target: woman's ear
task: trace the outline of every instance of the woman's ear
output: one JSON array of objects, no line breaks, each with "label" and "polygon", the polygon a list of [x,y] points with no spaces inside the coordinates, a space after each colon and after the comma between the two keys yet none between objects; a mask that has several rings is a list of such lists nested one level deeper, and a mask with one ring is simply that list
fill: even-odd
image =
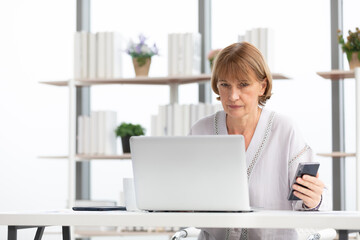
[{"label": "woman's ear", "polygon": [[267,85],[268,81],[267,78],[263,78],[265,79],[261,82],[261,95],[260,96],[264,95]]}]

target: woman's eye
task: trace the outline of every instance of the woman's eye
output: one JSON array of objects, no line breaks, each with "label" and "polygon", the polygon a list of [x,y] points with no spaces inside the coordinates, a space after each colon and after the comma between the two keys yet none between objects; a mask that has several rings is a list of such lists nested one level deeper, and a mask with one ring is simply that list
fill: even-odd
[{"label": "woman's eye", "polygon": [[229,87],[229,84],[225,83],[221,83],[220,86],[223,87]]},{"label": "woman's eye", "polygon": [[246,87],[250,85],[247,83],[240,83],[240,85],[239,83],[240,87]]}]

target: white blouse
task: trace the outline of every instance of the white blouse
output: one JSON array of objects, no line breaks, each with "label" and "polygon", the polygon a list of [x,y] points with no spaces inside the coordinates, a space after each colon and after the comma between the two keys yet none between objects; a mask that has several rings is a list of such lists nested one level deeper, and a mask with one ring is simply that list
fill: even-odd
[{"label": "white blouse", "polygon": [[[298,210],[303,209],[302,205],[302,201],[288,201],[287,199],[298,163],[301,162],[312,162],[314,157],[312,149],[306,143],[300,132],[289,118],[263,108],[253,136],[246,152],[247,169],[249,184],[250,206],[255,209],[280,210]],[[202,229],[199,239],[204,240],[218,240],[231,239],[249,239],[253,240],[258,239],[297,239],[296,232],[292,229]],[[224,111],[220,111],[215,114],[204,118],[195,123],[190,131],[190,135],[227,135],[226,114]],[[327,189],[324,189],[323,197],[320,209],[331,210],[331,198]]]}]

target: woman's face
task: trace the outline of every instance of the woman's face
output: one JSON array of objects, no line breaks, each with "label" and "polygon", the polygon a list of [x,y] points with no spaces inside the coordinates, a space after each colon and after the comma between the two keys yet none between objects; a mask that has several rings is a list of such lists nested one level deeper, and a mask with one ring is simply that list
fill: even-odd
[{"label": "woman's face", "polygon": [[261,83],[257,81],[254,71],[249,71],[249,74],[240,77],[236,79],[232,78],[219,78],[217,85],[219,92],[221,102],[225,112],[227,113],[229,117],[236,118],[242,118],[248,115],[257,113],[258,105],[258,100],[259,96],[263,95],[266,88],[266,81],[262,82]]}]

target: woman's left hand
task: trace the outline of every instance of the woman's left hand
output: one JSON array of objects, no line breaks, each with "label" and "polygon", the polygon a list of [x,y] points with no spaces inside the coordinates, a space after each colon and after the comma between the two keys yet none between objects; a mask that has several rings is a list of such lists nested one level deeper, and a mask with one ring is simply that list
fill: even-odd
[{"label": "woman's left hand", "polygon": [[294,193],[295,196],[301,199],[308,208],[314,208],[318,206],[321,200],[321,196],[323,192],[324,187],[324,183],[319,179],[319,173],[317,173],[316,177],[311,176],[309,175],[305,175],[302,177],[297,178],[296,182],[302,185],[306,187],[303,187],[296,184],[293,185]]}]

